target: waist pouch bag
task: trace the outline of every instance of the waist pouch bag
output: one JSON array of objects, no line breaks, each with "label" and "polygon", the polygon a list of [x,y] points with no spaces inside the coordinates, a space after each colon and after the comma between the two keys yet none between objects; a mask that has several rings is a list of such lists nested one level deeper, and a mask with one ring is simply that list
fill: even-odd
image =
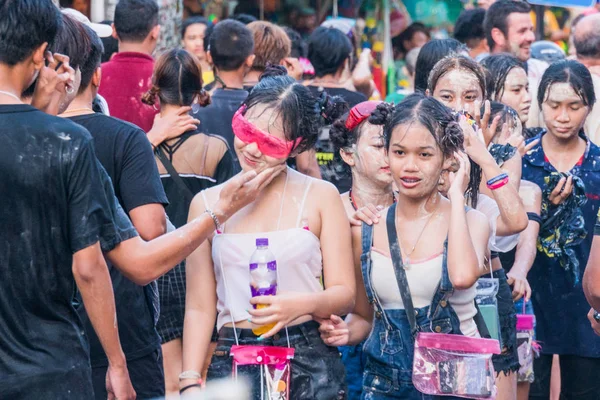
[{"label": "waist pouch bag", "polygon": [[502,344],[500,330],[500,323],[498,310],[497,295],[499,288],[499,279],[493,278],[480,278],[477,282],[476,291],[477,289],[476,302],[478,308],[481,313],[489,332],[491,338],[499,341],[499,346],[502,347]]},{"label": "waist pouch bag", "polygon": [[517,332],[517,346],[519,362],[520,366],[517,377],[517,382],[524,382],[533,383],[535,378],[533,366],[535,345],[534,342],[534,330],[535,316],[531,315],[525,314],[525,301],[523,301],[523,314],[517,314],[517,322],[516,326]]},{"label": "waist pouch bag", "polygon": [[257,381],[250,382],[255,387],[260,387],[260,400],[285,400],[289,399],[289,394],[291,370],[291,360],[294,355],[294,349],[287,347],[265,346],[242,346],[236,345],[231,347],[230,354],[233,359],[233,364],[232,373],[233,379],[237,381],[238,376],[246,376],[258,377]]},{"label": "waist pouch bag", "polygon": [[494,339],[474,338],[453,334],[428,333],[418,332],[414,307],[401,255],[395,222],[395,206],[391,206],[388,212],[387,219],[387,230],[391,254],[397,281],[414,340],[414,355],[412,377],[412,383],[419,392],[430,395],[445,396],[452,396],[476,399],[495,399],[497,391],[495,385],[495,375],[491,359],[493,354],[500,354],[500,346],[498,341]]}]

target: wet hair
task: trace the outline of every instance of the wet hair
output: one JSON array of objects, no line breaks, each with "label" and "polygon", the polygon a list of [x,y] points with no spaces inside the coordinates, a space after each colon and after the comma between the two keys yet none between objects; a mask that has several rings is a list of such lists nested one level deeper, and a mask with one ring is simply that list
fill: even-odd
[{"label": "wet hair", "polygon": [[198,95],[198,103],[201,107],[210,104],[210,96],[203,90],[202,70],[197,58],[185,50],[181,49],[173,49],[162,54],[156,62],[152,79],[152,86],[149,91],[142,96],[142,102],[149,105],[154,105],[158,96],[162,105],[169,104],[169,105],[190,106],[194,100]]},{"label": "wet hair", "polygon": [[522,13],[529,14],[531,10],[531,6],[524,1],[506,0],[498,0],[493,3],[487,11],[485,17],[483,24],[486,37],[490,49],[493,50],[496,44],[493,39],[492,34],[492,30],[495,28],[499,29],[506,38],[508,35],[508,18],[511,13]]},{"label": "wet hair", "polygon": [[340,155],[340,150],[350,148],[357,143],[362,133],[363,128],[368,121],[368,119],[366,119],[359,124],[353,129],[349,130],[346,126],[346,122],[349,116],[349,112],[346,112],[330,126],[329,136],[334,148],[334,160],[342,167],[344,174],[351,177],[351,169],[349,165],[344,162]]},{"label": "wet hair", "polygon": [[330,74],[334,74],[343,67],[347,59],[352,58],[353,46],[349,38],[339,30],[335,28],[318,27],[311,35],[308,40],[308,58],[313,66],[317,77],[322,77]]},{"label": "wet hair", "polygon": [[258,20],[257,18],[252,15],[243,13],[239,13],[232,15],[229,19],[235,20],[245,25],[247,25]]},{"label": "wet hair", "polygon": [[405,54],[407,51],[404,45],[404,41],[411,41],[416,34],[420,32],[424,34],[429,38],[431,37],[429,30],[423,23],[419,22],[414,22],[398,35],[392,38],[392,47],[400,51]]},{"label": "wet hair", "polygon": [[464,70],[473,73],[478,81],[484,99],[486,99],[486,79],[484,70],[479,64],[470,58],[459,54],[455,54],[446,57],[439,61],[434,67],[429,75],[428,84],[428,89],[431,95],[432,94],[440,78],[452,70]]},{"label": "wet hair", "polygon": [[182,27],[181,30],[181,39],[185,38],[185,35],[188,28],[192,25],[196,24],[200,24],[205,25],[207,29],[211,26],[212,26],[212,23],[205,18],[200,16],[192,16],[194,17],[190,17],[183,21]]},{"label": "wet hair", "polygon": [[[393,131],[397,126],[408,123],[417,122],[424,126],[433,136],[444,157],[453,157],[455,152],[463,149],[464,135],[457,120],[457,116],[450,109],[434,98],[420,93],[410,95],[397,105],[383,103],[378,106],[369,119],[370,123],[384,126],[385,147],[389,151],[391,144],[391,139]],[[465,193],[470,205],[475,208],[477,204],[477,195],[482,173],[479,166],[471,161],[471,173],[469,185]]]},{"label": "wet hair", "polygon": [[[496,116],[500,116],[496,132],[495,132],[490,142],[496,142],[498,136],[502,131],[503,124],[507,123],[512,122],[513,126],[518,123],[519,119],[518,113],[511,107],[499,102],[495,101],[490,101],[490,125]],[[481,108],[480,115],[483,115],[485,111],[485,105],[482,105]]]},{"label": "wet hair", "polygon": [[33,52],[46,42],[51,44],[62,25],[61,13],[51,0],[0,0],[0,44],[0,63],[13,66],[22,62],[33,54]]},{"label": "wet hair", "polygon": [[291,42],[284,30],[280,27],[272,23],[263,21],[256,21],[247,25],[248,29],[252,32],[255,46],[254,47],[255,58],[252,66],[252,70],[259,71],[264,71],[269,64],[278,65],[284,58],[289,57],[291,50]]},{"label": "wet hair", "polygon": [[[102,56],[102,63],[110,61],[113,55],[114,54],[118,53],[118,40],[111,36],[103,38],[99,38],[102,42],[104,50]],[[114,23],[110,20],[105,20],[100,23],[110,26]]]},{"label": "wet hair", "polygon": [[600,25],[594,25],[586,32],[576,31],[573,37],[574,46],[576,50],[577,56],[581,57],[590,58],[600,58]]},{"label": "wet hair", "polygon": [[288,141],[296,141],[299,137],[303,139],[297,147],[293,149],[292,153],[298,154],[311,148],[315,145],[319,134],[323,127],[332,123],[344,113],[348,111],[348,105],[339,97],[330,97],[324,92],[319,98],[313,95],[310,89],[288,76],[285,68],[281,66],[269,66],[265,71],[244,102],[248,110],[259,105],[266,105],[268,110],[272,110],[281,116],[284,135]]},{"label": "wet hair", "polygon": [[428,85],[428,78],[432,69],[440,60],[449,55],[462,52],[467,52],[466,46],[455,39],[434,39],[425,44],[422,48],[417,59],[415,71],[415,84],[414,82],[415,91],[425,92]]},{"label": "wet hair", "polygon": [[91,82],[94,73],[101,65],[103,51],[104,51],[102,42],[96,33],[96,32],[87,26],[83,27],[90,41],[90,48],[83,61],[80,67],[81,75],[81,82],[78,94],[82,93],[87,89]]},{"label": "wet hair", "polygon": [[156,0],[119,0],[115,9],[114,24],[117,35],[121,41],[132,42],[143,42],[152,29],[158,25],[159,6]]},{"label": "wet hair", "polygon": [[569,83],[585,105],[591,109],[594,105],[596,101],[592,77],[588,69],[582,64],[574,60],[562,60],[554,63],[549,66],[544,73],[540,81],[537,98],[540,108],[548,95],[549,89],[554,83]]},{"label": "wet hair", "polygon": [[291,42],[291,48],[290,57],[297,58],[306,58],[308,52],[306,43],[300,34],[295,30],[289,27],[283,27],[284,30]]},{"label": "wet hair", "polygon": [[470,10],[464,10],[459,16],[456,22],[454,30],[454,38],[470,48],[476,47],[480,41],[485,40],[486,36],[483,28],[483,24],[486,12],[485,9],[477,8]]},{"label": "wet hair", "polygon": [[49,49],[51,52],[65,55],[69,57],[69,65],[75,70],[81,67],[87,55],[91,49],[91,40],[85,29],[84,25],[70,16],[62,13],[63,24],[61,28],[58,32],[52,45]]},{"label": "wet hair", "polygon": [[504,93],[504,88],[507,77],[511,70],[515,68],[521,68],[526,71],[525,63],[520,60],[516,57],[510,54],[504,53],[490,55],[481,61],[481,65],[486,69],[487,90],[488,96],[491,100],[500,101],[500,99]]},{"label": "wet hair", "polygon": [[225,20],[215,25],[208,41],[212,60],[215,67],[222,71],[233,71],[239,69],[244,63],[249,56],[253,54],[254,48],[254,42],[252,32],[243,24],[234,20]]}]

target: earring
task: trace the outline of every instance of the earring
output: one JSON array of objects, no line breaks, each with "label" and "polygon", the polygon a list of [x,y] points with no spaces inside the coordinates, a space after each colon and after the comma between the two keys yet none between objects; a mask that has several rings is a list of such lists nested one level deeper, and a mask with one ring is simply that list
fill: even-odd
[{"label": "earring", "polygon": [[197,103],[193,103],[191,107],[191,110],[193,114],[197,114],[198,113],[200,109],[200,105]]}]

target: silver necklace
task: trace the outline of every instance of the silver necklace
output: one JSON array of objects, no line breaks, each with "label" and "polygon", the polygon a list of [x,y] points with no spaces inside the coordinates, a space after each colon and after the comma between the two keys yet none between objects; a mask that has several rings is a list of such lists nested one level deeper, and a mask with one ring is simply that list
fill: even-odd
[{"label": "silver necklace", "polygon": [[16,95],[12,93],[5,91],[0,90],[0,94],[3,94],[14,98],[20,102],[22,102],[20,98]]}]

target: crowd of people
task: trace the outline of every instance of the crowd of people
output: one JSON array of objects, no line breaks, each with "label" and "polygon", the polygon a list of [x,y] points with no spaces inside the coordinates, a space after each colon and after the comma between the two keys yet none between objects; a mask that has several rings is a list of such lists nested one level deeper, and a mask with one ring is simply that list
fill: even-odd
[{"label": "crowd of people", "polygon": [[[600,93],[600,12],[576,17],[570,33],[575,52],[569,57],[552,46],[532,57],[536,43],[530,5],[520,0],[493,0],[460,15],[452,39],[432,39],[427,27],[416,21],[393,40],[395,55],[406,72],[411,86],[382,100],[370,72],[371,52],[359,49],[354,28],[343,21],[329,20],[307,34],[240,14],[214,24],[202,17],[191,17],[182,24],[181,46],[156,53],[161,28],[156,0],[119,0],[111,23],[96,24],[74,9],[60,9],[50,0],[0,0],[0,193],[3,228],[0,233],[0,399],[181,399],[198,397],[217,380],[239,374],[232,360],[233,346],[269,346],[295,349],[283,399],[403,399],[466,398],[598,400],[600,394],[600,280],[600,108],[594,106]],[[489,366],[469,364],[470,373],[488,373],[493,390],[479,396],[456,389],[441,393],[423,393],[413,379],[416,333],[450,334],[472,339],[496,339],[500,346]],[[277,295],[251,297],[249,267],[258,239],[266,239],[277,263]],[[518,338],[518,316],[535,315],[535,340],[526,343],[536,355],[530,366],[525,363]],[[478,298],[480,283],[495,281],[493,325]],[[261,399],[261,375],[252,369],[248,399]]]}]

